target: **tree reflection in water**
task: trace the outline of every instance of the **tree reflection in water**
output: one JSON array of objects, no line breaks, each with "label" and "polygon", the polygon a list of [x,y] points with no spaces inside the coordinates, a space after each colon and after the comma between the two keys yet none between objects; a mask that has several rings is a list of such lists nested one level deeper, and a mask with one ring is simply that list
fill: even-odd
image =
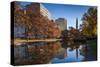
[{"label": "tree reflection in water", "polygon": [[[87,57],[88,58],[92,56],[88,54],[90,54],[89,51],[90,49],[88,45],[86,44],[82,44],[78,42],[70,41],[72,42],[55,42],[49,43],[43,42],[31,43],[27,43],[28,45],[28,52],[27,50],[28,54],[28,57],[23,59],[22,61],[21,59],[19,63],[16,63],[17,65],[20,64],[18,65],[33,64],[40,64],[53,63],[57,63],[72,62],[87,61],[88,61]],[[92,61],[92,58],[91,59]]]}]

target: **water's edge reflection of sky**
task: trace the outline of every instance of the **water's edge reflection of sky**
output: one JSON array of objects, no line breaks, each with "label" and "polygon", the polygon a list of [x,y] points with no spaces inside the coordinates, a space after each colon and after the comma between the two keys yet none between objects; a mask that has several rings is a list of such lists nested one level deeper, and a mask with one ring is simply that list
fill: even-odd
[{"label": "water's edge reflection of sky", "polygon": [[80,55],[80,50],[79,49],[81,48],[77,49],[78,51],[78,56],[77,53],[76,49],[72,50],[74,51],[70,51],[69,52],[70,48],[66,48],[68,49],[65,49],[65,53],[67,54],[63,59],[59,59],[59,57],[56,57],[52,59],[51,63],[60,63],[73,62],[78,62],[83,60],[84,58],[84,56]]},{"label": "water's edge reflection of sky", "polygon": [[[89,61],[93,61],[97,60],[96,54],[92,54],[91,50],[92,51],[95,51],[88,45],[92,45],[90,44],[84,43],[84,44],[77,42],[72,42],[68,43],[67,41],[67,43],[63,42],[48,42],[50,43],[42,42],[37,42],[35,43],[26,43],[27,46],[28,44],[28,53],[27,57],[20,60],[20,58],[16,58],[15,62],[20,65],[20,63],[24,64],[28,63],[26,64],[41,64],[52,63],[52,64],[56,63],[60,63],[75,62]],[[19,46],[20,47],[15,47],[14,49],[21,47]],[[23,47],[20,49],[24,48],[24,46],[20,46]]]}]

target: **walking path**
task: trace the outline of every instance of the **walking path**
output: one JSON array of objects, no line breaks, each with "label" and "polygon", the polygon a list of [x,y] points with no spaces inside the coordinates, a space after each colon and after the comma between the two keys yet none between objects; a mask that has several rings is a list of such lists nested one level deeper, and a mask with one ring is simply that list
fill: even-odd
[{"label": "walking path", "polygon": [[18,44],[19,45],[23,43],[32,42],[50,42],[61,41],[63,39],[43,39],[31,40],[22,40],[16,39],[15,41],[14,39],[14,44],[17,45]]}]

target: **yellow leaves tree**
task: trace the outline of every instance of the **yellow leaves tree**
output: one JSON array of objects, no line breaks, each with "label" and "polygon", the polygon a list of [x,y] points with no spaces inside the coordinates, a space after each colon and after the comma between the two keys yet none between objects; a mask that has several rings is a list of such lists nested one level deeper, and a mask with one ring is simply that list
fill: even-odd
[{"label": "yellow leaves tree", "polygon": [[91,36],[96,36],[97,34],[97,8],[96,7],[92,7],[90,8],[89,8],[87,12],[83,15],[82,20],[83,22],[81,28],[82,28],[82,32],[84,35]]}]

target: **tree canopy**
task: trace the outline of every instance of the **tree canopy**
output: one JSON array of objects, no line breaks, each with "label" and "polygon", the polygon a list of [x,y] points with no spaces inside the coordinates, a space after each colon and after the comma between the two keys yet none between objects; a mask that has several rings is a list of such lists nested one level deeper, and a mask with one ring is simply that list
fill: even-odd
[{"label": "tree canopy", "polygon": [[60,31],[55,22],[54,22],[50,20],[46,17],[43,16],[40,12],[40,4],[38,3],[32,3],[26,6],[25,6],[24,10],[18,3],[15,3],[15,9],[14,13],[15,11],[14,15],[15,23],[14,21],[15,25],[16,26],[18,26],[16,27],[20,26],[25,28],[28,35],[35,36],[36,38],[40,37],[39,38],[43,37],[41,38],[50,37],[48,38],[53,37],[59,37],[60,33]]},{"label": "tree canopy", "polygon": [[90,8],[89,8],[87,12],[83,15],[82,20],[83,22],[81,26],[80,24],[81,31],[84,35],[89,36],[96,36],[97,34],[97,8],[96,7],[92,7]]}]

